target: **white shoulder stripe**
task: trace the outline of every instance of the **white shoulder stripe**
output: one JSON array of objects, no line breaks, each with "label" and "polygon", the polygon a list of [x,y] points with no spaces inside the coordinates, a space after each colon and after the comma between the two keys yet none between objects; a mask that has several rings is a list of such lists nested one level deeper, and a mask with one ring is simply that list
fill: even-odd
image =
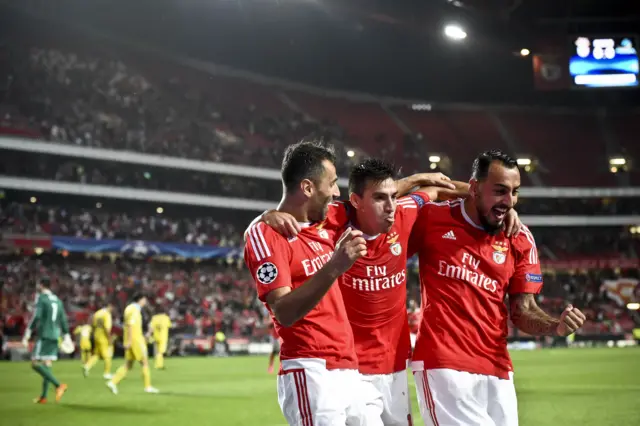
[{"label": "white shoulder stripe", "polygon": [[538,256],[537,249],[534,238],[530,230],[525,226],[523,226],[521,230],[521,233],[526,237],[529,242],[531,246],[531,248],[529,252],[529,262],[530,264],[534,264],[538,263]]},{"label": "white shoulder stripe", "polygon": [[260,227],[261,223],[257,223],[250,227],[248,232],[251,243],[251,247],[254,255],[257,261],[260,261],[266,258],[271,256],[269,248],[264,238],[262,231]]},{"label": "white shoulder stripe", "polygon": [[259,224],[256,228],[261,242],[266,253],[266,257],[270,257],[271,255],[269,247],[264,238],[260,225]]}]

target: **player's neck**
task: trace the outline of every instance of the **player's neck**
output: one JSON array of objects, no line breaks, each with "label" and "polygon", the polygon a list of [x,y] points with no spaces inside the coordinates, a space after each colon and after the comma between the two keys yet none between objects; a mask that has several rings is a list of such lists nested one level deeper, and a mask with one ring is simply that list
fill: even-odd
[{"label": "player's neck", "polygon": [[277,208],[277,211],[288,213],[292,215],[297,221],[303,223],[310,222],[307,209],[307,203],[300,203],[295,197],[285,194],[282,199]]},{"label": "player's neck", "polygon": [[357,214],[352,216],[352,224],[366,236],[371,237],[375,237],[377,236],[381,233],[376,231],[378,230],[373,228],[375,227],[369,226],[363,221],[358,220]]},{"label": "player's neck", "polygon": [[480,220],[476,206],[473,200],[467,198],[463,200],[462,207],[467,220],[470,221],[473,226],[477,228],[482,228],[480,224]]}]

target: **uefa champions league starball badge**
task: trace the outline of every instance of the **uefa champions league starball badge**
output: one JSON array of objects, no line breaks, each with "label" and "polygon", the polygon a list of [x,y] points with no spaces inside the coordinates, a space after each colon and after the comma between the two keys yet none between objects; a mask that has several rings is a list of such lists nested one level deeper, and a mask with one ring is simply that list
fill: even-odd
[{"label": "uefa champions league starball badge", "polygon": [[269,284],[276,280],[278,273],[277,267],[271,262],[268,262],[261,265],[256,272],[256,276],[259,282],[263,284]]}]

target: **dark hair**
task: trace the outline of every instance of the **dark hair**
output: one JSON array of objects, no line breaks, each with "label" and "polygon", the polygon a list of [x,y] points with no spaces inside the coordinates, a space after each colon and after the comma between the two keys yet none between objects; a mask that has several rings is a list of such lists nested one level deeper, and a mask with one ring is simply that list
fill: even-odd
[{"label": "dark hair", "polygon": [[141,292],[137,292],[133,294],[133,298],[132,298],[134,302],[139,302],[141,299],[146,297],[146,294],[145,294]]},{"label": "dark hair", "polygon": [[349,192],[362,196],[368,183],[379,183],[390,178],[394,180],[397,174],[397,169],[394,164],[383,159],[369,158],[356,165],[351,169],[349,177]]},{"label": "dark hair", "polygon": [[512,169],[517,167],[517,160],[502,151],[498,149],[483,152],[473,161],[471,179],[482,180],[488,176],[489,168],[494,161],[497,161],[507,168]]},{"label": "dark hair", "polygon": [[51,284],[51,281],[49,276],[42,276],[41,278],[40,276],[39,283],[40,285],[46,288],[50,288]]},{"label": "dark hair", "polygon": [[323,161],[327,160],[334,164],[336,159],[333,147],[324,145],[320,142],[314,141],[303,141],[288,146],[285,151],[281,169],[282,180],[286,191],[291,192],[296,189],[300,182],[305,179],[309,179],[316,182],[324,171]]}]

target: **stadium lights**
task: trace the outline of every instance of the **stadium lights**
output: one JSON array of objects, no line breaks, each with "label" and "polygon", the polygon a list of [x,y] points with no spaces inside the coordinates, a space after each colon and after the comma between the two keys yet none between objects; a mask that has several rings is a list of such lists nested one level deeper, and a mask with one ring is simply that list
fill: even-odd
[{"label": "stadium lights", "polygon": [[431,163],[430,165],[430,169],[433,170],[435,170],[437,167],[437,163]]},{"label": "stadium lights", "polygon": [[161,207],[157,207],[156,211],[158,214],[162,214],[164,211],[165,210]]},{"label": "stadium lights", "polygon": [[450,24],[445,26],[444,31],[445,35],[451,39],[454,40],[459,41],[464,39],[467,37],[467,33],[460,26],[456,24]]},{"label": "stadium lights", "polygon": [[634,302],[632,302],[627,304],[627,309],[632,310],[640,310],[640,303]]},{"label": "stadium lights", "polygon": [[96,202],[96,208],[100,209],[101,207],[102,209],[102,203],[98,202],[97,204]]},{"label": "stadium lights", "polygon": [[618,172],[618,168],[614,166],[613,165],[610,169],[611,173],[616,173]]},{"label": "stadium lights", "polygon": [[626,159],[622,157],[614,157],[609,160],[609,164],[612,166],[622,166],[626,164]]},{"label": "stadium lights", "polygon": [[441,157],[437,155],[433,155],[429,156],[429,161],[433,163],[437,163],[441,161]]},{"label": "stadium lights", "polygon": [[40,255],[44,252],[43,248],[39,247],[36,247],[34,250],[34,251],[36,255]]},{"label": "stadium lights", "polygon": [[531,159],[527,158],[518,158],[517,160],[517,164],[520,166],[530,166],[532,162]]},{"label": "stadium lights", "polygon": [[37,202],[37,198],[35,197],[31,197],[30,200],[31,203],[35,203]]},{"label": "stadium lights", "polygon": [[524,48],[520,50],[520,55],[524,57],[528,56],[531,53],[529,49],[525,48]]},{"label": "stadium lights", "polygon": [[353,150],[349,150],[348,152],[347,150],[347,156],[349,157],[353,157],[355,156],[355,152]]}]

